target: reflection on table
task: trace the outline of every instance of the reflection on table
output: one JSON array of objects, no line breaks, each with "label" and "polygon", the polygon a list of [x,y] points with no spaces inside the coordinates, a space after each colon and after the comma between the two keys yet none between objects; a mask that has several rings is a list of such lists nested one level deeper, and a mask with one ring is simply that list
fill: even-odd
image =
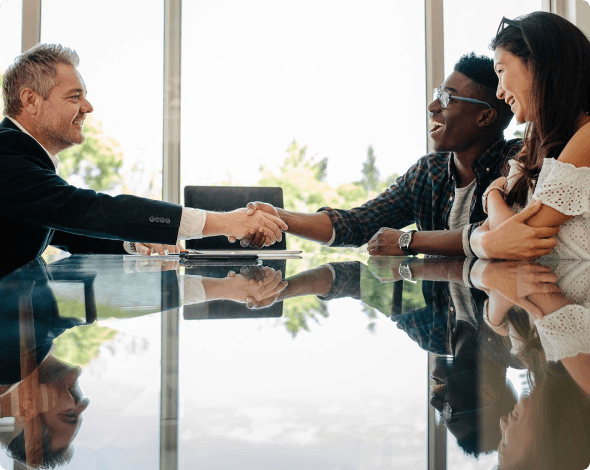
[{"label": "reflection on table", "polygon": [[[194,427],[200,420],[178,398],[202,389],[197,378],[210,362],[220,368],[206,383],[236,397],[253,410],[261,406],[256,398],[246,398],[265,372],[274,376],[273,384],[279,390],[290,381],[270,358],[280,350],[283,365],[303,354],[306,342],[317,336],[316,349],[354,352],[378,382],[424,351],[429,352],[429,384],[423,390],[429,413],[414,413],[411,421],[433,431],[423,435],[423,451],[415,450],[412,465],[451,468],[470,462],[485,469],[498,462],[501,468],[587,468],[590,462],[590,314],[588,301],[590,264],[581,262],[492,262],[470,259],[372,257],[365,263],[353,261],[317,263],[312,259],[271,261],[259,266],[204,266],[185,268],[175,261],[111,256],[74,256],[48,265],[40,259],[0,279],[0,330],[2,335],[0,373],[0,441],[17,466],[26,462],[32,468],[54,465],[78,468],[115,451],[109,444],[96,453],[85,449],[82,461],[71,456],[84,413],[94,439],[104,440],[109,430],[91,424],[110,413],[103,402],[95,413],[81,391],[79,381],[83,368],[105,354],[117,333],[112,323],[134,332],[161,316],[160,468],[181,467],[178,449],[182,444],[181,426]],[[259,468],[270,453],[278,463],[292,458],[300,462],[320,462],[312,449],[319,444],[325,448],[322,462],[337,462],[339,458],[330,450],[351,439],[369,444],[372,468],[392,468],[400,458],[394,442],[376,436],[370,427],[362,426],[349,436],[313,431],[330,438],[306,440],[297,447],[233,448],[232,459],[251,461],[242,468]],[[223,387],[223,376],[243,359],[228,355],[227,339],[240,330],[246,342],[241,351],[254,382],[230,381],[232,390]],[[338,339],[337,329],[350,328],[360,319],[359,332],[378,341],[383,360],[365,354],[364,339],[344,345]],[[323,402],[323,392],[307,374],[298,387],[306,399]],[[368,403],[385,393],[393,404],[401,391],[351,392],[347,399]],[[338,422],[334,415],[317,410],[313,425],[328,429]],[[411,381],[426,370],[425,362],[422,371],[414,369],[395,374],[395,382]],[[325,371],[332,382],[346,380],[347,370],[332,362],[334,371]],[[103,371],[106,381],[128,367],[119,360]],[[351,468],[363,468],[363,453],[351,447],[344,453],[358,461]],[[210,449],[210,461],[199,446],[204,463],[223,466],[223,459]],[[282,392],[281,415],[299,401]],[[277,325],[289,334],[282,343],[276,343]],[[257,428],[254,420],[248,431],[252,437],[271,428]],[[190,371],[181,367],[184,356],[192,358]],[[267,352],[268,360],[254,359],[258,350]],[[321,330],[335,328],[333,336],[322,338]],[[403,342],[403,355],[388,353]],[[352,383],[336,392],[346,397]],[[187,335],[185,348],[178,346],[181,335]],[[350,313],[340,305],[359,305]],[[201,430],[219,436],[214,427]],[[367,424],[377,417],[367,411]],[[68,338],[66,352],[59,338]],[[174,319],[173,328],[163,326]],[[182,409],[188,417],[183,425]],[[227,345],[217,350],[215,343]]]}]

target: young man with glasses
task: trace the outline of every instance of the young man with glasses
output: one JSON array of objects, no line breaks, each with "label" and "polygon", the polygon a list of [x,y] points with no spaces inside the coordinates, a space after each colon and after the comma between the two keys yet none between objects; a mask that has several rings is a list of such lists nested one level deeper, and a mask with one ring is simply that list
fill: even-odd
[{"label": "young man with glasses", "polygon": [[[434,94],[434,99],[428,106],[430,126],[429,135],[433,142],[435,151],[421,158],[385,192],[359,207],[347,210],[322,207],[313,215],[280,209],[258,202],[249,205],[279,216],[288,224],[290,233],[331,246],[360,246],[367,243],[371,255],[409,255],[420,253],[451,256],[470,255],[469,236],[475,226],[486,218],[481,201],[484,191],[496,178],[500,177],[507,160],[516,154],[520,147],[520,139],[504,140],[503,133],[512,118],[510,107],[503,101],[496,98],[498,82],[491,58],[471,53],[460,58],[452,72]],[[539,241],[537,232],[518,230],[518,220],[503,226],[504,231],[519,237],[513,254],[514,258],[522,258],[538,248]],[[250,239],[242,239],[242,245],[258,246],[265,242],[260,235]],[[414,223],[419,231],[403,232],[399,230]]]}]

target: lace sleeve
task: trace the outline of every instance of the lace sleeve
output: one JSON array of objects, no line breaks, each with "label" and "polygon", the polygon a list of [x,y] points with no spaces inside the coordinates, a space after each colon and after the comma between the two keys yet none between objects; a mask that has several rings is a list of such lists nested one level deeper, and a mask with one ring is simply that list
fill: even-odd
[{"label": "lace sleeve", "polygon": [[550,158],[545,158],[533,197],[536,200],[540,200],[544,204],[568,216],[582,215],[586,217],[590,217],[590,168],[586,167],[576,167],[570,163],[566,163]]},{"label": "lace sleeve", "polygon": [[581,305],[567,305],[539,320],[534,320],[547,360],[554,361],[560,360],[566,357],[572,357],[580,353],[590,353],[590,309]]}]

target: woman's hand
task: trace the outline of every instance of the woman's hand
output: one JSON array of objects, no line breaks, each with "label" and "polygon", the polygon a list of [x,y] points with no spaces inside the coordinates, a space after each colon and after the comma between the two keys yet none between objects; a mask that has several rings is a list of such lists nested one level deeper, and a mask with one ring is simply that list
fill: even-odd
[{"label": "woman's hand", "polygon": [[[562,292],[556,283],[557,277],[550,268],[534,262],[487,262],[482,271],[480,281],[483,286],[489,290],[490,299],[497,293],[510,302],[523,308],[528,312],[540,318],[544,317],[542,309],[528,299],[529,295],[538,294],[557,293]],[[494,325],[499,325],[502,318],[493,318],[490,311],[490,322]]]},{"label": "woman's hand", "polygon": [[488,259],[494,259],[531,260],[550,253],[557,243],[555,237],[559,231],[559,227],[546,227],[534,228],[527,225],[527,221],[541,209],[542,204],[538,201],[528,206],[521,212],[511,217],[493,230],[489,229],[489,220],[475,230],[471,238],[472,248],[479,258]]}]

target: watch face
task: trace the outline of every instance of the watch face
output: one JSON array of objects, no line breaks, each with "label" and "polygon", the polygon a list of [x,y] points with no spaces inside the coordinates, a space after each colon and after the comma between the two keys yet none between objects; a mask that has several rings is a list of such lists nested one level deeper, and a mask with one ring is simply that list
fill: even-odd
[{"label": "watch face", "polygon": [[407,232],[405,232],[400,236],[399,241],[399,245],[401,246],[408,247],[409,244],[411,240],[411,233]]},{"label": "watch face", "polygon": [[399,273],[402,277],[403,278],[407,280],[411,280],[413,276],[413,274],[410,268],[407,264],[402,263],[399,268]]}]

